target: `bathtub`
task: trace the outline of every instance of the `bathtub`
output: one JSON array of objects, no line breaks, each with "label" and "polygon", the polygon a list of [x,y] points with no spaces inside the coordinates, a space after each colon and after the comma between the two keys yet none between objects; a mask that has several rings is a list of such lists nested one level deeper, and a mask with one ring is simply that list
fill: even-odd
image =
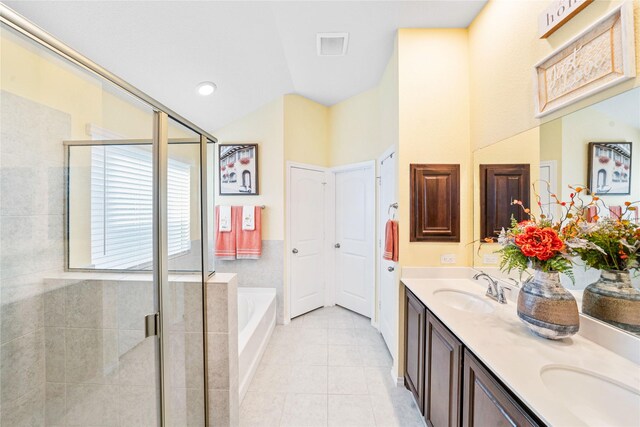
[{"label": "bathtub", "polygon": [[238,345],[239,365],[238,364],[240,401],[241,403],[258,366],[275,326],[276,314],[276,288],[242,288],[238,287]]}]

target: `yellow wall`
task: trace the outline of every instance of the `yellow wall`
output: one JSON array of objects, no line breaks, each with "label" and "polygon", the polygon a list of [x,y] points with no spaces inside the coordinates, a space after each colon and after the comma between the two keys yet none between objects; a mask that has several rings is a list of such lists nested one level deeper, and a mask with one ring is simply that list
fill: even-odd
[{"label": "yellow wall", "polygon": [[[472,188],[469,119],[468,41],[466,29],[401,29],[398,33],[399,73],[399,216],[401,224],[400,231],[400,264],[408,266],[440,266],[440,255],[452,253],[457,256],[457,265],[470,265],[472,233]],[[460,164],[461,199],[460,204],[460,228],[461,238],[459,243],[409,242],[410,194],[410,163],[439,163]]]},{"label": "yellow wall", "polygon": [[291,94],[284,96],[284,152],[285,160],[322,166],[329,166],[329,109],[325,106],[298,95]]},{"label": "yellow wall", "polygon": [[280,97],[238,120],[214,132],[220,144],[239,143],[258,143],[259,169],[258,196],[219,196],[217,158],[218,154],[216,145],[216,160],[214,168],[216,174],[215,183],[215,204],[241,205],[246,204],[265,205],[266,209],[262,211],[262,237],[266,240],[284,240],[284,190],[283,186],[284,156],[284,102],[284,98]]},{"label": "yellow wall", "polygon": [[[480,244],[480,191],[479,168],[480,164],[530,164],[530,178],[531,184],[537,183],[539,178],[540,146],[540,128],[536,127],[490,146],[475,151],[473,156],[474,208],[474,250],[473,254],[474,258],[473,264],[477,267],[484,267],[483,254],[491,254],[500,248],[497,244]],[[535,206],[536,200],[532,190],[531,196],[527,207]],[[494,264],[490,264],[491,267],[498,267]]]},{"label": "yellow wall", "polygon": [[398,52],[396,43],[393,53],[377,86],[332,106],[329,110],[330,142],[330,151],[329,162],[330,166],[336,166],[376,159],[387,149],[393,145],[397,145],[398,135]]},{"label": "yellow wall", "polygon": [[[537,35],[537,16],[549,5],[549,1],[533,1],[493,0],[487,4],[469,28],[471,99],[471,131],[472,143],[475,148],[483,147],[510,137],[538,125],[541,121],[534,118],[533,65],[582,31],[621,2],[597,0],[582,11],[547,39],[539,39]],[[547,121],[627,90],[639,84],[640,78],[636,78],[578,102],[544,118]],[[640,6],[638,0],[634,0],[636,45],[640,45]],[[640,56],[636,63],[640,66]]]},{"label": "yellow wall", "polygon": [[[588,186],[588,151],[589,142],[621,142],[625,141],[637,144],[640,140],[640,129],[624,123],[624,117],[618,117],[607,115],[593,108],[587,108],[562,118],[562,158],[567,159],[562,168],[561,178],[562,196],[563,200],[568,200],[571,191],[567,186]],[[602,200],[610,206],[623,205],[625,201],[633,201],[640,200],[640,173],[638,173],[640,162],[640,150],[637,145],[632,147],[631,195],[623,196],[603,196]]]},{"label": "yellow wall", "polygon": [[330,109],[330,139],[331,143],[330,154],[330,165],[337,166],[374,159],[388,147],[380,147],[379,123],[378,118],[378,88],[375,87],[334,105]]}]

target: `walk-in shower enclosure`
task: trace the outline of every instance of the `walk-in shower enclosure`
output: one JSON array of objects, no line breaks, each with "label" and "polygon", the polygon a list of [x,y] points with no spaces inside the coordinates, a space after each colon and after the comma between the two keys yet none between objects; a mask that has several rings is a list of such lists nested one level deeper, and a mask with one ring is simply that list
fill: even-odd
[{"label": "walk-in shower enclosure", "polygon": [[213,190],[212,165],[214,137],[64,45],[0,4],[0,288],[0,425],[5,426],[67,426],[90,425],[127,426],[201,426],[206,424],[205,312],[203,283],[213,273],[212,240]]}]

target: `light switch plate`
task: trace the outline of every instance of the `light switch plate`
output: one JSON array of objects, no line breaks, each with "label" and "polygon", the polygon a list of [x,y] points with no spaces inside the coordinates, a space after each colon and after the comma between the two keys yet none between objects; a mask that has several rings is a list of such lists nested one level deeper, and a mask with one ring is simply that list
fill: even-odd
[{"label": "light switch plate", "polygon": [[499,259],[498,255],[492,254],[484,254],[483,257],[483,264],[493,265],[497,265],[499,261]]},{"label": "light switch plate", "polygon": [[456,262],[456,254],[445,254],[441,255],[441,264],[455,264]]}]

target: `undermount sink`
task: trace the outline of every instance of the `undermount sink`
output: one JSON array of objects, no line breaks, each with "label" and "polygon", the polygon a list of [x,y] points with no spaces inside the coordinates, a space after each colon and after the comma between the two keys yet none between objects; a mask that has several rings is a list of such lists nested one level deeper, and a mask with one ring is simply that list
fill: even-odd
[{"label": "undermount sink", "polygon": [[439,289],[434,292],[434,296],[447,305],[458,310],[476,313],[489,313],[493,312],[494,308],[491,304],[482,297],[478,295],[455,289]]},{"label": "undermount sink", "polygon": [[640,426],[640,389],[632,387],[597,373],[574,367],[562,365],[548,365],[541,369],[540,376],[546,388],[576,416],[589,425],[616,426]]}]

